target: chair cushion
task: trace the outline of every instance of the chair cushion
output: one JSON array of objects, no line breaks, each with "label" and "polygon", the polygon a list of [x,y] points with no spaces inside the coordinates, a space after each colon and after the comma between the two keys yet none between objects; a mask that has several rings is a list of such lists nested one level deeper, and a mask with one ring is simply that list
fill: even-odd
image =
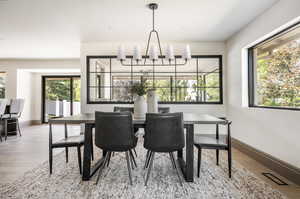
[{"label": "chair cushion", "polygon": [[58,147],[71,146],[79,146],[84,144],[84,135],[79,135],[77,136],[70,136],[68,137],[55,142],[51,145],[54,147]]},{"label": "chair cushion", "polygon": [[214,134],[197,134],[195,135],[194,136],[194,143],[197,147],[204,148],[227,148],[227,139],[226,141],[227,136],[225,135],[219,135],[219,139],[216,139],[216,135]]}]

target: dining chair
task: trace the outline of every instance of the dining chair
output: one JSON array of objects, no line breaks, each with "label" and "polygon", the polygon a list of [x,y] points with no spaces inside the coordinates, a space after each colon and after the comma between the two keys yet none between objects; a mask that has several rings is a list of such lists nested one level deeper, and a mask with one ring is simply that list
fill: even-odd
[{"label": "dining chair", "polygon": [[132,118],[132,114],[129,112],[95,112],[95,145],[104,151],[104,162],[101,164],[96,182],[96,185],[100,178],[102,172],[110,157],[112,152],[124,152],[126,156],[126,159],[129,176],[130,184],[132,185],[131,169],[130,162],[133,168],[132,156],[130,154],[131,150],[136,147],[137,143],[137,138],[134,133]]},{"label": "dining chair", "polygon": [[[115,106],[114,108],[114,112],[129,112],[134,113],[134,108],[132,107],[125,107]],[[170,107],[158,107],[158,112],[161,113],[169,113],[170,111]]]},{"label": "dining chair", "polygon": [[[0,120],[2,121],[3,120],[3,116],[5,115],[6,106],[7,104],[7,100],[5,99],[0,99]],[[2,134],[0,131],[0,140],[2,143]],[[3,125],[4,127],[3,129],[5,133],[5,126],[6,125]]]},{"label": "dining chair", "polygon": [[170,157],[172,164],[175,169],[181,185],[182,185],[179,166],[176,166],[176,163],[173,152],[183,149],[185,145],[184,140],[184,130],[183,117],[183,113],[146,113],[146,122],[144,142],[144,146],[150,153],[145,162],[149,162],[149,166],[145,182],[145,187],[147,184],[153,164],[154,160],[155,153],[168,153]]},{"label": "dining chair", "polygon": [[16,125],[16,131],[14,128],[13,132],[18,132],[21,137],[21,132],[19,123],[19,119],[21,116],[24,106],[25,100],[20,98],[16,98],[18,99],[11,99],[10,102],[9,111],[8,113],[3,115],[2,120],[4,120],[5,136],[5,141],[7,138],[8,133],[12,132],[13,131],[8,131],[9,128],[7,127],[10,125]]},{"label": "dining chair", "polygon": [[228,159],[228,170],[229,178],[231,178],[232,161],[232,157],[231,140],[230,126],[232,122],[227,120],[226,119],[227,133],[224,135],[220,135],[219,132],[219,124],[216,124],[216,129],[215,134],[195,134],[194,137],[194,145],[198,150],[197,172],[197,176],[200,177],[200,171],[201,161],[202,149],[211,149],[216,150],[216,164],[219,165],[219,150],[223,150],[227,151]]},{"label": "dining chair", "polygon": [[[113,111],[116,112],[129,112],[133,114],[134,112],[134,108],[132,107],[125,107],[115,106]],[[134,133],[137,133],[139,130],[139,128],[134,128]],[[136,162],[134,157],[132,156],[135,166],[137,166]],[[137,153],[134,147],[133,150],[137,158]],[[131,150],[130,151],[131,156],[133,154]],[[109,158],[107,166],[108,164],[109,166],[109,162],[110,158]],[[114,154],[113,152],[112,154]]]},{"label": "dining chair", "polygon": [[49,158],[50,174],[52,174],[53,153],[53,149],[56,148],[65,148],[66,158],[66,163],[68,163],[68,151],[69,147],[76,147],[77,149],[78,160],[80,175],[82,172],[81,153],[81,148],[84,144],[84,135],[68,136],[68,128],[66,122],[64,125],[64,134],[65,132],[64,139],[63,139],[53,142],[52,124],[50,122],[49,125]]}]

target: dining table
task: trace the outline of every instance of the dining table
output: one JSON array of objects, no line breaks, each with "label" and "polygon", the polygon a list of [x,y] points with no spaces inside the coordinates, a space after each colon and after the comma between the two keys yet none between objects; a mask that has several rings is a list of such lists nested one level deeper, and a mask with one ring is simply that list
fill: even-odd
[{"label": "dining table", "polygon": [[[184,127],[186,129],[185,138],[186,143],[185,146],[185,159],[183,155],[184,150],[177,151],[177,157],[179,165],[186,182],[194,182],[194,125],[215,124],[227,124],[227,121],[211,115],[206,114],[188,113],[183,113],[183,117]],[[84,113],[81,114],[59,118],[55,118],[49,119],[49,125],[60,124],[84,124],[84,143],[83,162],[82,181],[88,181],[93,176],[100,167],[103,162],[106,151],[103,151],[103,157],[96,162],[96,163],[92,165],[91,158],[91,147],[93,136],[93,129],[95,126],[95,113]],[[134,128],[145,128],[146,124],[145,119],[137,118],[133,118],[133,122]],[[50,131],[53,128],[49,128]]]}]

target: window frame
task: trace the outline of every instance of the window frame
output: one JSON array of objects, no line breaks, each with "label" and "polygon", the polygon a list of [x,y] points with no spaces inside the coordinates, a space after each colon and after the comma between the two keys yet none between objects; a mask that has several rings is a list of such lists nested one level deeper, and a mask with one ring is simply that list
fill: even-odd
[{"label": "window frame", "polygon": [[[179,102],[173,101],[160,101],[157,103],[162,104],[206,104],[211,105],[215,104],[222,105],[223,103],[223,59],[222,61],[223,56],[221,55],[192,55],[192,59],[195,58],[215,58],[219,60],[219,94],[220,98],[219,101],[213,102],[203,102],[195,101],[189,102],[177,101]],[[133,101],[129,102],[121,101],[91,101],[90,98],[90,60],[93,59],[116,59],[117,57],[118,56],[110,55],[102,55],[104,56],[98,55],[87,55],[86,58],[86,91],[87,97],[86,95],[87,104],[131,104],[135,103]],[[126,56],[126,58],[132,58],[132,56]],[[181,56],[174,56],[177,58],[181,58]],[[128,73],[132,73],[134,72],[130,72]],[[197,73],[194,74],[198,74],[198,71]]]},{"label": "window frame", "polygon": [[286,107],[267,106],[263,106],[255,104],[255,79],[254,68],[255,70],[254,61],[254,48],[263,43],[270,41],[274,39],[278,36],[288,31],[294,27],[300,24],[300,21],[296,23],[287,27],[280,31],[270,36],[256,44],[248,48],[248,107],[251,108],[273,109],[283,110],[287,110],[300,111],[300,108]]}]

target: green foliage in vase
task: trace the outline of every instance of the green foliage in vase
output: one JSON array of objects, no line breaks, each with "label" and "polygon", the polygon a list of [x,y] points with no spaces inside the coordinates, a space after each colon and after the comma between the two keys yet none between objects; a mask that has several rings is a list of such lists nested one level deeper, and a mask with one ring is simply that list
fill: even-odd
[{"label": "green foliage in vase", "polygon": [[133,84],[133,85],[131,89],[132,94],[135,95],[142,96],[146,95],[148,89],[147,84],[147,79],[142,76],[141,77],[141,81]]}]

